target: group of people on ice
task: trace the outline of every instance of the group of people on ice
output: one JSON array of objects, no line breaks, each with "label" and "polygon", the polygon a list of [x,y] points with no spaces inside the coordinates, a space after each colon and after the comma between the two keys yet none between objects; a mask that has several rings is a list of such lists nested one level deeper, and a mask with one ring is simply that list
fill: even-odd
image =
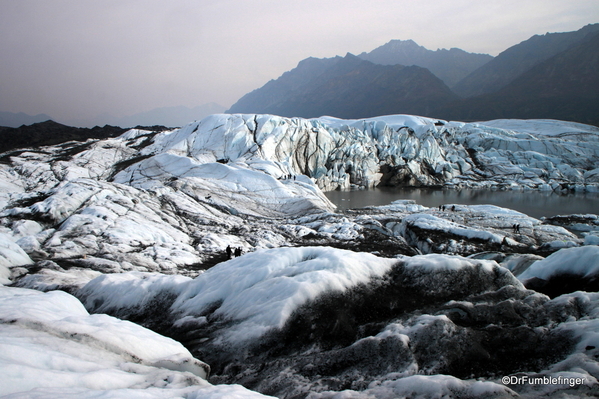
[{"label": "group of people on ice", "polygon": [[287,174],[281,177],[280,178],[280,179],[287,180],[292,180],[290,179],[296,180],[296,175],[291,174]]},{"label": "group of people on ice", "polygon": [[[444,205],[439,205],[438,209],[444,211],[446,210],[446,206]],[[452,205],[450,209],[452,210],[450,211],[456,211],[456,209],[455,205]]]},{"label": "group of people on ice", "polygon": [[242,251],[241,247],[237,247],[233,250],[229,244],[226,249],[226,254],[228,259],[232,259],[234,257],[238,257],[242,255]]}]

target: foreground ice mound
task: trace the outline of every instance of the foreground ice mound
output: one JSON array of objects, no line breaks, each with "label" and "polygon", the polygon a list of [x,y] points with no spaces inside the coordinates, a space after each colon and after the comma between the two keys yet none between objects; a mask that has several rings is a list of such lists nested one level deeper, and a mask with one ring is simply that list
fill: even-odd
[{"label": "foreground ice mound", "polygon": [[[206,324],[207,316],[216,320],[224,320],[226,324],[220,332],[220,339],[227,341],[229,346],[256,339],[272,329],[283,327],[293,312],[302,305],[326,293],[333,292],[343,292],[385,274],[396,261],[392,259],[382,259],[369,254],[326,248],[309,248],[283,248],[259,251],[222,263],[208,270],[193,280],[166,276],[141,274],[106,275],[91,281],[79,293],[87,307],[96,311],[108,312],[125,316],[127,312],[146,312],[145,306],[156,306],[156,299],[177,296],[169,310],[179,325]],[[125,292],[129,295],[114,295],[118,292]]]},{"label": "foreground ice mound", "polygon": [[592,245],[582,247],[568,248],[561,249],[544,259],[535,262],[517,277],[528,287],[544,293],[552,297],[579,290],[593,292],[599,291],[599,246]]},{"label": "foreground ice mound", "polygon": [[[75,291],[88,311],[108,313],[126,319],[135,320],[184,342],[194,356],[211,364],[211,383],[236,384],[279,397],[316,398],[394,398],[399,396],[436,397],[459,395],[475,398],[550,395],[585,394],[590,398],[599,393],[597,322],[599,318],[599,295],[578,292],[553,299],[528,289],[507,269],[493,261],[438,254],[403,256],[394,259],[324,247],[270,249],[254,252],[217,265],[193,279],[182,276],[135,272],[101,275]],[[123,337],[129,352],[157,367],[180,372],[176,362],[189,357],[168,355],[178,349],[167,343],[157,354],[151,349],[158,338],[146,338],[152,345],[137,348],[134,336],[146,337],[145,333],[117,332],[109,316],[90,316],[72,296],[51,293],[69,304],[66,311],[51,298],[37,292],[28,296],[41,298],[25,312],[47,314],[51,305],[55,315],[42,318],[70,340],[86,334],[120,349],[107,332]],[[540,386],[503,384],[499,377],[505,375],[567,377],[584,381],[573,388],[567,385]],[[23,318],[26,307],[5,302],[6,320]],[[171,378],[171,392],[191,388]],[[96,332],[97,321],[107,326],[105,332]],[[149,392],[159,397],[154,386],[148,382]]]},{"label": "foreground ice mound", "polygon": [[287,248],[256,252],[228,262],[209,270],[200,276],[183,291],[172,307],[174,312],[180,312],[183,317],[190,315],[197,316],[208,314],[213,318],[225,318],[239,324],[221,337],[233,344],[257,338],[273,328],[282,328],[296,309],[308,302],[326,293],[335,292],[343,292],[386,273],[395,261],[391,259],[383,259],[367,254],[325,248]]},{"label": "foreground ice mound", "polygon": [[130,322],[122,321],[106,315],[89,315],[77,298],[60,291],[46,293],[16,288],[0,287],[0,367],[3,377],[0,386],[0,395],[4,398],[90,398],[94,397],[129,398],[172,398],[176,397],[229,398],[259,398],[264,396],[237,386],[213,386],[207,382],[209,367],[204,363],[194,358],[181,344]]},{"label": "foreground ice mound", "polygon": [[[218,265],[192,280],[142,273],[103,276],[90,282],[78,293],[88,308],[135,319],[154,309],[157,315],[143,319],[155,328],[170,332],[212,365],[214,382],[225,383],[235,382],[259,391],[286,397],[342,397],[341,389],[351,389],[346,394],[353,398],[373,397],[390,398],[408,390],[424,397],[460,392],[473,397],[500,397],[516,395],[513,390],[495,380],[493,376],[543,369],[575,352],[572,331],[586,339],[592,326],[575,324],[561,330],[554,327],[573,314],[574,302],[553,303],[545,296],[528,290],[506,269],[491,261],[436,254],[388,259],[330,248],[281,248],[252,253]],[[589,379],[592,367],[588,365],[576,375]],[[127,296],[117,297],[114,292],[128,292]]]}]

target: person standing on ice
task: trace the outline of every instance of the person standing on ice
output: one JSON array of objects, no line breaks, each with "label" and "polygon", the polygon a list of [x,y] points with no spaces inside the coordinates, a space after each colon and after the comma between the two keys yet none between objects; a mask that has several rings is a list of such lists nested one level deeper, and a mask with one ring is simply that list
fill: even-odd
[{"label": "person standing on ice", "polygon": [[229,244],[226,249],[227,258],[230,259],[232,258],[232,250]]}]

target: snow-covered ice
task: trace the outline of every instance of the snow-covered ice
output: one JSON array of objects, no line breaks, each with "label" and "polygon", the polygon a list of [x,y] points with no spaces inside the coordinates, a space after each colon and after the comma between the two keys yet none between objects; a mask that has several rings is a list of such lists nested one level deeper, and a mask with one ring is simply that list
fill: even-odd
[{"label": "snow-covered ice", "polygon": [[570,274],[582,277],[590,277],[599,274],[599,246],[591,245],[582,247],[562,249],[545,258],[534,263],[524,272],[517,277],[523,281],[533,278],[538,278],[546,280],[561,274]]},{"label": "snow-covered ice", "polygon": [[[349,188],[351,184],[366,187],[375,185],[383,178],[394,180],[399,178],[421,183],[447,183],[478,187],[515,182],[521,186],[543,188],[561,183],[580,183],[578,189],[588,187],[593,192],[595,185],[591,180],[585,185],[584,175],[592,164],[596,169],[599,158],[598,129],[587,125],[542,120],[503,124],[510,129],[501,128],[501,121],[476,124],[450,123],[439,124],[437,120],[406,115],[398,115],[358,120],[343,120],[327,117],[314,119],[284,118],[268,115],[214,115],[174,132],[158,135],[153,144],[143,149],[142,154],[164,159],[166,153],[203,164],[217,161],[240,167],[263,171],[274,177],[305,175],[314,179],[323,189]],[[168,163],[161,161],[153,168],[148,164],[144,168],[150,176],[154,173],[171,175],[174,167],[183,167],[183,175],[191,168],[172,158]],[[143,176],[136,176],[136,167],[121,175],[120,181],[129,179],[144,181]],[[381,164],[396,169],[396,176],[382,176],[380,169]]]},{"label": "snow-covered ice", "polygon": [[395,260],[378,258],[370,254],[357,253],[324,247],[309,247],[305,248],[283,248],[257,251],[229,261],[212,268],[192,280],[185,277],[131,272],[123,274],[103,275],[89,282],[79,293],[87,307],[95,311],[118,314],[123,311],[132,313],[142,311],[154,300],[162,296],[177,296],[169,310],[178,320],[195,320],[211,312],[215,318],[223,318],[235,324],[227,330],[223,329],[222,335],[231,345],[254,339],[274,328],[281,328],[296,309],[326,292],[341,292],[387,272]]},{"label": "snow-covered ice", "polygon": [[44,293],[25,289],[0,287],[0,369],[3,375],[0,394],[4,398],[56,398],[75,397],[82,398],[103,397],[152,398],[197,397],[220,398],[253,398],[266,397],[237,386],[213,386],[207,382],[209,367],[204,363],[196,359],[179,343],[132,323],[101,314],[90,315],[75,297],[60,291]]},{"label": "snow-covered ice", "polygon": [[331,249],[333,248],[298,248],[276,249],[255,252],[225,263],[202,274],[182,292],[179,298],[173,305],[174,312],[181,312],[183,316],[204,314],[209,306],[220,303],[213,315],[241,322],[230,332],[223,332],[225,338],[233,343],[255,338],[272,328],[281,328],[296,309],[305,303],[316,298],[326,292],[341,292],[387,272],[394,261],[390,259],[379,259],[371,255]]},{"label": "snow-covered ice", "polygon": [[[0,172],[7,182],[1,188],[3,226],[11,230],[5,231],[34,260],[51,260],[105,272],[130,271],[193,272],[198,265],[218,263],[227,245],[241,248],[245,251],[289,245],[306,245],[303,236],[318,241],[381,241],[370,236],[373,231],[402,240],[424,252],[439,251],[468,254],[484,249],[472,243],[479,238],[491,245],[501,241],[512,246],[538,247],[548,242],[546,250],[557,250],[563,241],[578,246],[578,238],[529,218],[489,207],[468,208],[469,220],[458,214],[435,214],[416,204],[392,204],[386,209],[398,218],[385,223],[336,217],[305,223],[289,223],[289,219],[300,220],[302,215],[333,214],[334,208],[320,189],[367,187],[386,180],[386,184],[431,184],[452,187],[500,187],[561,190],[593,190],[598,183],[583,177],[599,165],[596,128],[562,122],[551,124],[551,135],[540,133],[548,128],[548,121],[522,121],[505,129],[489,124],[467,124],[406,115],[397,115],[359,120],[283,118],[271,115],[214,115],[176,130],[157,133],[134,129],[117,138],[49,147],[42,151],[20,151],[8,156],[11,162],[0,164]],[[410,226],[391,226],[419,210],[440,229],[449,229],[454,241],[428,245],[410,227],[422,227],[425,218]],[[522,226],[522,237],[516,237],[498,223],[509,220]],[[478,223],[490,215],[489,224]],[[492,232],[487,227],[495,220]]]}]

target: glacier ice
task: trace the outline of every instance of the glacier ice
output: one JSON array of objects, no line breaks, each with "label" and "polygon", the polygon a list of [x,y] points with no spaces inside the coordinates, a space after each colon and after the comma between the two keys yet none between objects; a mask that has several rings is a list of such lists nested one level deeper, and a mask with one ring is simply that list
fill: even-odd
[{"label": "glacier ice", "polygon": [[[84,385],[67,392],[65,387],[45,387],[30,397],[85,397],[107,393],[103,387],[87,385],[94,370],[85,360],[69,357],[82,342],[60,342],[71,334],[86,334],[111,352],[102,357],[106,375],[123,388],[109,393],[117,397],[166,397],[171,393],[187,397],[263,397],[236,385],[189,387],[187,361],[197,365],[186,353],[148,355],[129,334],[126,345],[141,350],[125,356],[113,339],[121,334],[116,319],[82,313],[90,311],[136,321],[184,342],[196,357],[214,366],[213,383],[240,383],[264,393],[302,397],[371,397],[467,395],[475,397],[569,393],[558,387],[507,387],[498,380],[499,373],[538,373],[582,376],[589,398],[597,393],[596,330],[598,296],[574,291],[587,281],[569,280],[565,294],[554,299],[526,288],[534,287],[553,296],[552,279],[538,270],[549,263],[558,281],[564,267],[596,249],[597,215],[567,215],[539,220],[515,211],[490,205],[445,204],[445,208],[430,208],[405,200],[383,206],[337,212],[322,190],[393,185],[598,192],[599,130],[593,127],[558,121],[526,121],[504,120],[473,123],[449,122],[402,114],[360,120],[283,118],[271,115],[214,115],[178,129],[159,133],[135,129],[115,138],[2,153],[0,169],[0,283],[46,291],[65,290],[81,299],[87,311],[73,297],[35,294],[12,287],[1,288],[14,305],[1,329],[6,346],[28,331],[14,347],[43,353],[49,346],[31,346],[32,341],[43,339],[54,351],[42,359],[59,358],[75,370],[68,378]],[[30,305],[39,315],[55,313],[59,320],[9,323],[26,318],[16,307]],[[239,248],[243,255],[228,260],[226,247]],[[69,315],[55,303],[55,299],[80,313]],[[162,339],[139,330],[139,334],[154,344]],[[98,324],[107,324],[114,337],[98,332]],[[150,359],[121,369],[131,358]],[[50,381],[56,370],[48,367],[43,381]],[[45,297],[52,310],[36,304]],[[90,357],[95,349],[85,348],[80,352]],[[10,358],[4,363],[11,367],[18,359]],[[32,322],[41,328],[27,331]],[[585,270],[596,269],[589,260]]]},{"label": "glacier ice", "polygon": [[0,287],[0,366],[3,376],[0,392],[1,397],[61,398],[70,397],[89,398],[102,396],[109,397],[167,398],[199,396],[209,398],[254,398],[267,397],[238,386],[214,386],[207,382],[209,367],[204,363],[196,359],[179,343],[132,323],[101,314],[90,315],[79,301],[70,295],[60,291],[46,293],[18,288]]}]

